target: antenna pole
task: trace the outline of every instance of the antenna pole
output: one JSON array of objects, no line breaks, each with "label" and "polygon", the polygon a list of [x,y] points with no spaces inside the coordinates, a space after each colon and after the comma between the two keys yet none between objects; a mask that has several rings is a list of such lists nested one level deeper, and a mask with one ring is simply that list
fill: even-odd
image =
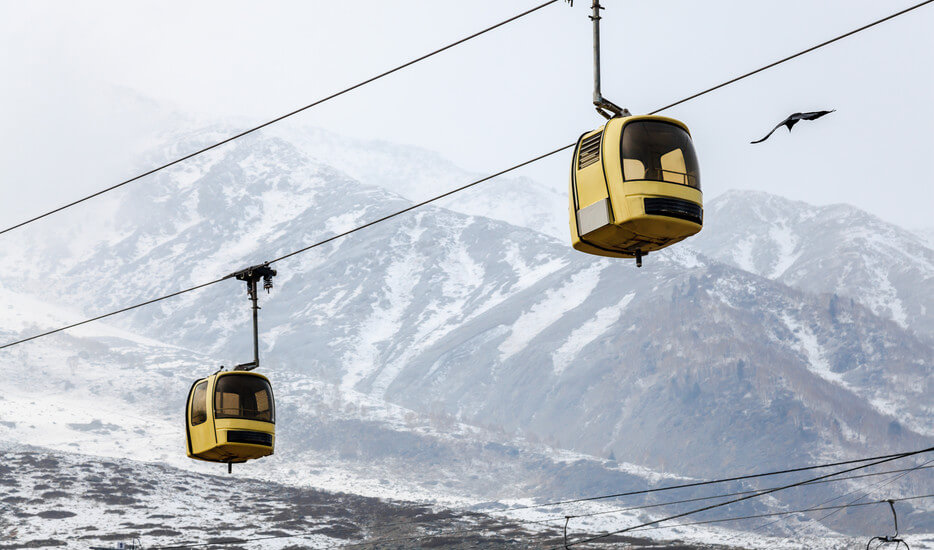
[{"label": "antenna pole", "polygon": [[262,279],[264,283],[263,288],[268,292],[273,287],[272,278],[277,274],[276,270],[269,267],[268,263],[264,263],[231,274],[230,276],[247,283],[247,292],[252,304],[253,336],[253,361],[235,366],[233,370],[239,370],[248,371],[259,367],[260,363],[259,356],[258,331],[258,312],[260,308],[258,302],[257,282]]},{"label": "antenna pole", "polygon": [[598,113],[602,116],[608,119],[618,116],[630,116],[630,112],[626,109],[616,105],[602,96],[601,89],[600,54],[600,35],[599,26],[601,18],[600,14],[600,10],[604,8],[600,5],[599,0],[592,0],[592,14],[590,17],[593,23],[594,79],[593,103]]}]

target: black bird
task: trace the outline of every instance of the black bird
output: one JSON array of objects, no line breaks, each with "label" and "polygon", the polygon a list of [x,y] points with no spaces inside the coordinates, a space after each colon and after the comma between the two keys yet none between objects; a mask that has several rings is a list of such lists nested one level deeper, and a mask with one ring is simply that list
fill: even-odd
[{"label": "black bird", "polygon": [[764,137],[756,141],[749,142],[753,144],[762,142],[769,138],[775,130],[784,125],[791,131],[793,126],[800,120],[815,120],[825,115],[835,111],[836,110],[825,111],[821,111],[801,113],[794,113],[782,122],[777,125]]}]

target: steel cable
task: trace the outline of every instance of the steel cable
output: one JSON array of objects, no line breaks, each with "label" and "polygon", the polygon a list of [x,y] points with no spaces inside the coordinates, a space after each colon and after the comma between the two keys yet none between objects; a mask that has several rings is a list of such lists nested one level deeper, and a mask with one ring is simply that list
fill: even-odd
[{"label": "steel cable", "polygon": [[[523,521],[523,523],[538,523],[545,524],[557,521],[563,521],[568,518],[574,519],[619,513],[637,510],[642,510],[689,503],[751,494],[770,489],[755,489],[670,501],[639,505],[587,513],[576,514],[531,521]],[[922,465],[911,468],[907,468],[827,479],[805,484],[804,486],[823,484],[898,473],[905,475],[915,471],[934,468],[934,465]],[[822,506],[836,499],[830,499],[817,505]],[[503,514],[512,511],[512,509],[502,510]],[[758,529],[769,524],[755,528]]]},{"label": "steel cable", "polygon": [[299,108],[208,146],[166,163],[111,186],[7,228],[0,230],[0,235],[39,220],[153,174],[233,141],[343,95],[410,66],[468,41],[539,10],[559,0],[550,0],[539,5],[454,42],[353,85]]},{"label": "steel cable", "polygon": [[[439,199],[468,188],[482,182],[558,153],[576,145],[572,143],[536,157],[499,172],[433,198],[411,206],[343,233],[282,256],[270,262],[278,261],[322,245],[344,236],[394,217]],[[844,34],[813,47],[711,88],[661,108],[654,110],[650,114],[657,113],[725,86],[794,58],[881,23],[930,3],[934,0],[927,0],[911,7]],[[85,324],[147,305],[215,284],[230,277],[228,276],[164,296],[148,300],[144,302],[89,319],[0,346],[3,349]],[[163,168],[220,145],[247,133],[254,131],[314,105],[315,103],[273,120],[262,125],[205,149],[136,177],[136,179]],[[0,234],[70,206],[66,206],[10,228],[0,231]],[[514,19],[550,4],[558,0],[552,0],[529,11],[514,17]],[[450,47],[477,35],[473,35],[446,47]],[[98,195],[115,187],[99,192],[93,196]],[[122,185],[134,180],[128,180],[118,185]],[[491,27],[477,34],[490,30],[495,27]],[[498,25],[502,25],[511,20],[507,20]],[[413,63],[419,60],[412,60],[409,64]],[[365,84],[360,82],[356,87]],[[82,201],[92,197],[88,196]],[[390,74],[391,71],[383,74]],[[401,66],[393,70],[398,70]]]},{"label": "steel cable", "polygon": [[[569,144],[552,151],[472,182],[458,188],[413,205],[334,236],[325,239],[267,262],[271,264],[323,245],[371,226],[390,219],[458,192],[471,187],[495,177],[502,175],[574,146],[574,144]],[[0,349],[7,348],[112,316],[145,306],[219,283],[233,277],[235,274],[229,274],[223,277],[163,296],[146,301],[75,323],[2,345]]]},{"label": "steel cable", "polygon": [[[819,476],[815,478],[765,490],[738,498],[669,516],[634,526],[566,543],[564,546],[568,547],[591,542],[637,529],[673,520],[747,500],[763,496],[843,474],[899,459],[926,453],[934,451],[934,446],[920,450],[901,454],[897,456],[880,460],[874,462]],[[559,546],[554,550],[560,550]]]},{"label": "steel cable", "polygon": [[[49,216],[184,161],[299,113],[370,83],[492,30],[536,11],[558,1],[549,1],[462,39],[361,82],[300,108],[189,154],[55,209],[1,230],[0,235]],[[653,110],[648,114],[655,114],[712,92],[826,46],[914,10],[930,3],[934,0],[927,0],[890,15],[759,68],[706,89],[660,108]]]}]

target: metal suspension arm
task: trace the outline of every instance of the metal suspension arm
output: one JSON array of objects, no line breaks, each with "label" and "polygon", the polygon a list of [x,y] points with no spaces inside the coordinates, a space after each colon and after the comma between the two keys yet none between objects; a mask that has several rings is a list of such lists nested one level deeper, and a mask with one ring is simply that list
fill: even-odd
[{"label": "metal suspension arm", "polygon": [[233,370],[239,370],[248,371],[259,367],[260,362],[259,357],[258,332],[258,310],[261,308],[258,306],[257,283],[261,278],[264,282],[263,287],[268,292],[273,287],[272,278],[277,274],[276,270],[269,267],[268,263],[259,264],[231,274],[227,277],[234,277],[238,280],[245,281],[248,287],[247,292],[252,304],[253,336],[253,347],[254,353],[252,362],[236,365]]},{"label": "metal suspension arm", "polygon": [[902,543],[910,550],[910,547],[904,539],[898,537],[898,529],[897,514],[894,505],[894,500],[888,499],[886,501],[889,505],[892,512],[895,530],[894,535],[888,536],[881,536],[873,537],[867,544],[867,550],[869,550],[871,543],[877,540],[881,541],[883,544],[888,543],[896,543],[896,550]]},{"label": "metal suspension arm", "polygon": [[605,118],[610,119],[617,116],[630,116],[628,109],[622,108],[602,96],[601,90],[600,51],[600,36],[599,25],[601,17],[600,10],[604,8],[600,5],[599,0],[593,0],[592,5],[592,14],[590,17],[593,23],[594,81],[593,103],[598,113]]}]

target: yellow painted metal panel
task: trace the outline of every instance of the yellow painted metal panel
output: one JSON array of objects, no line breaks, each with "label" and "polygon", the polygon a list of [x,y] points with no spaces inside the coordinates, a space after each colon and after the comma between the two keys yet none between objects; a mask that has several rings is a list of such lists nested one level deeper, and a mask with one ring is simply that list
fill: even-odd
[{"label": "yellow painted metal panel", "polygon": [[[615,257],[635,257],[636,253],[643,254],[666,247],[700,231],[701,224],[672,215],[659,213],[651,215],[645,213],[645,199],[666,199],[686,201],[702,208],[702,195],[699,189],[687,186],[686,164],[683,152],[679,149],[663,155],[660,161],[664,181],[643,180],[625,181],[623,177],[624,167],[628,178],[645,177],[647,167],[637,160],[628,158],[624,166],[621,156],[621,139],[624,128],[628,123],[643,120],[668,122],[684,129],[690,135],[686,126],[678,120],[656,116],[635,116],[611,119],[602,129],[584,134],[583,140],[603,130],[599,162],[579,169],[577,149],[572,163],[569,204],[569,217],[572,246],[576,249],[591,254]],[[575,210],[573,193],[577,190],[578,208],[582,209],[608,197],[613,218],[611,224],[593,230],[582,239],[578,232],[578,214]],[[663,208],[656,203],[655,209]]]}]

